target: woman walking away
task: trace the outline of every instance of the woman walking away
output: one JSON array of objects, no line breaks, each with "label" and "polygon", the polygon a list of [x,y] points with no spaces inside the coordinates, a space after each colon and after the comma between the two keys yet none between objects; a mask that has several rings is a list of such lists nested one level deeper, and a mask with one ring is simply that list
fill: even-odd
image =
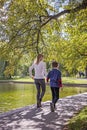
[{"label": "woman walking away", "polygon": [[[32,77],[34,79],[37,91],[37,108],[41,107],[41,102],[46,90],[45,77],[47,75],[46,70],[46,64],[47,63],[43,62],[43,55],[42,54],[38,54],[37,58],[36,59],[35,63],[31,64],[33,65],[29,67],[29,71],[30,77]],[[34,69],[35,73],[36,74],[32,75],[32,71]]]},{"label": "woman walking away", "polygon": [[50,78],[50,85],[52,96],[52,103],[50,103],[50,107],[52,112],[54,112],[55,108],[55,106],[59,98],[59,90],[61,86],[62,88],[61,74],[61,73],[58,68],[59,66],[57,62],[55,61],[53,61],[52,64],[52,70],[48,73],[47,78],[47,83]]}]

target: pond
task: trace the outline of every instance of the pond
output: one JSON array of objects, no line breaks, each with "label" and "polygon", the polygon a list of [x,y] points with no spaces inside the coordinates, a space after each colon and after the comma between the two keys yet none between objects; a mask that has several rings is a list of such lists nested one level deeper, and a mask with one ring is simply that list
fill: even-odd
[{"label": "pond", "polygon": [[[0,83],[0,113],[7,112],[7,111],[22,107],[27,106],[31,104],[36,104],[36,88],[34,84],[18,84],[13,83],[9,82],[11,83]],[[87,92],[87,88],[75,87],[63,87],[63,90],[60,91],[60,98],[76,94],[80,93]],[[50,88],[48,85],[46,88],[46,93],[43,99],[43,102],[49,100],[51,100],[51,93]]]}]

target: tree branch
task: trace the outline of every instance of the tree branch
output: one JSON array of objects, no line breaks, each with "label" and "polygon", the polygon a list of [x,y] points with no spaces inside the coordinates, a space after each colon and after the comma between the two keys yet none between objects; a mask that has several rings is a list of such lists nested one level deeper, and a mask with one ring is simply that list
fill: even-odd
[{"label": "tree branch", "polygon": [[38,46],[40,34],[40,30],[38,30],[37,35],[37,44],[36,48],[37,54],[39,54],[39,50]]},{"label": "tree branch", "polygon": [[64,10],[59,13],[55,15],[51,15],[47,17],[49,17],[47,21],[43,23],[42,23],[41,27],[42,27],[47,24],[47,23],[53,19],[56,19],[65,14],[67,14],[73,12],[77,12],[83,9],[86,9],[87,7],[87,0],[83,0],[82,4],[78,4],[80,5],[73,9]]}]

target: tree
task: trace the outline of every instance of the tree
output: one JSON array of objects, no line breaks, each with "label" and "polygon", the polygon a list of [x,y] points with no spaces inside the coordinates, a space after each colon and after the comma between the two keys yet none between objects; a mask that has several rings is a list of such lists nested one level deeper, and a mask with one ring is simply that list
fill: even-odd
[{"label": "tree", "polygon": [[[79,12],[74,14],[72,18],[69,17],[72,17],[68,15],[68,17],[66,19],[67,23],[65,29],[66,27],[66,32],[68,35],[68,43],[66,45],[67,53],[66,55],[70,61],[71,62],[68,61],[68,66],[71,66],[72,66],[73,70],[75,68],[77,68],[78,71],[84,71],[85,69],[86,73],[87,76],[87,69],[86,71],[87,61],[87,48],[86,50],[87,46],[87,23],[86,25],[87,21],[87,8],[85,11],[83,10]],[[70,65],[69,64],[69,63],[72,64]]]},{"label": "tree", "polygon": [[[84,0],[81,2],[80,3],[75,1],[74,2],[70,0],[65,6],[62,4],[60,5],[63,5],[64,10],[53,15],[50,15],[47,10],[48,9],[53,11],[54,9],[53,7],[49,5],[46,1],[42,0],[19,0],[12,0],[8,7],[7,14],[8,20],[7,18],[4,24],[6,25],[5,34],[8,39],[8,41],[1,42],[0,45],[0,50],[1,58],[6,59],[4,60],[9,61],[9,65],[13,71],[15,67],[19,61],[25,53],[30,54],[32,54],[32,49],[34,53],[34,58],[36,54],[42,52],[47,52],[46,55],[49,53],[47,51],[49,47],[50,47],[50,50],[53,50],[52,46],[49,46],[53,44],[53,43],[50,39],[50,38],[54,39],[54,35],[52,37],[52,34],[55,34],[57,33],[56,37],[60,37],[60,42],[61,40],[62,34],[61,36],[62,31],[60,28],[63,26],[60,24],[62,19],[65,18],[66,14],[70,14],[70,15],[72,19],[72,13],[73,15],[75,14],[81,10],[85,10],[87,6],[87,1],[85,0]],[[54,52],[58,54],[56,49],[55,46],[56,44],[54,46]],[[61,0],[61,4],[65,2],[65,0]],[[59,51],[60,49],[59,47],[59,49],[57,48]],[[50,40],[50,44],[49,42]]]}]

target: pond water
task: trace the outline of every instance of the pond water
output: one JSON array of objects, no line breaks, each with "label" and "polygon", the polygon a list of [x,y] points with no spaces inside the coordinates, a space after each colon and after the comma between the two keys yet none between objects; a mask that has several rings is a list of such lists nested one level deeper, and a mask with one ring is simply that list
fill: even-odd
[{"label": "pond water", "polygon": [[[31,104],[36,104],[36,88],[34,84],[22,84],[6,83],[0,83],[0,113],[7,112],[7,111],[22,107],[27,106]],[[84,92],[87,92],[87,88],[75,87],[63,87],[63,90],[60,91],[60,98],[76,94]],[[51,100],[51,93],[50,88],[48,85],[46,88],[46,93],[43,99],[43,102],[49,100]]]}]

